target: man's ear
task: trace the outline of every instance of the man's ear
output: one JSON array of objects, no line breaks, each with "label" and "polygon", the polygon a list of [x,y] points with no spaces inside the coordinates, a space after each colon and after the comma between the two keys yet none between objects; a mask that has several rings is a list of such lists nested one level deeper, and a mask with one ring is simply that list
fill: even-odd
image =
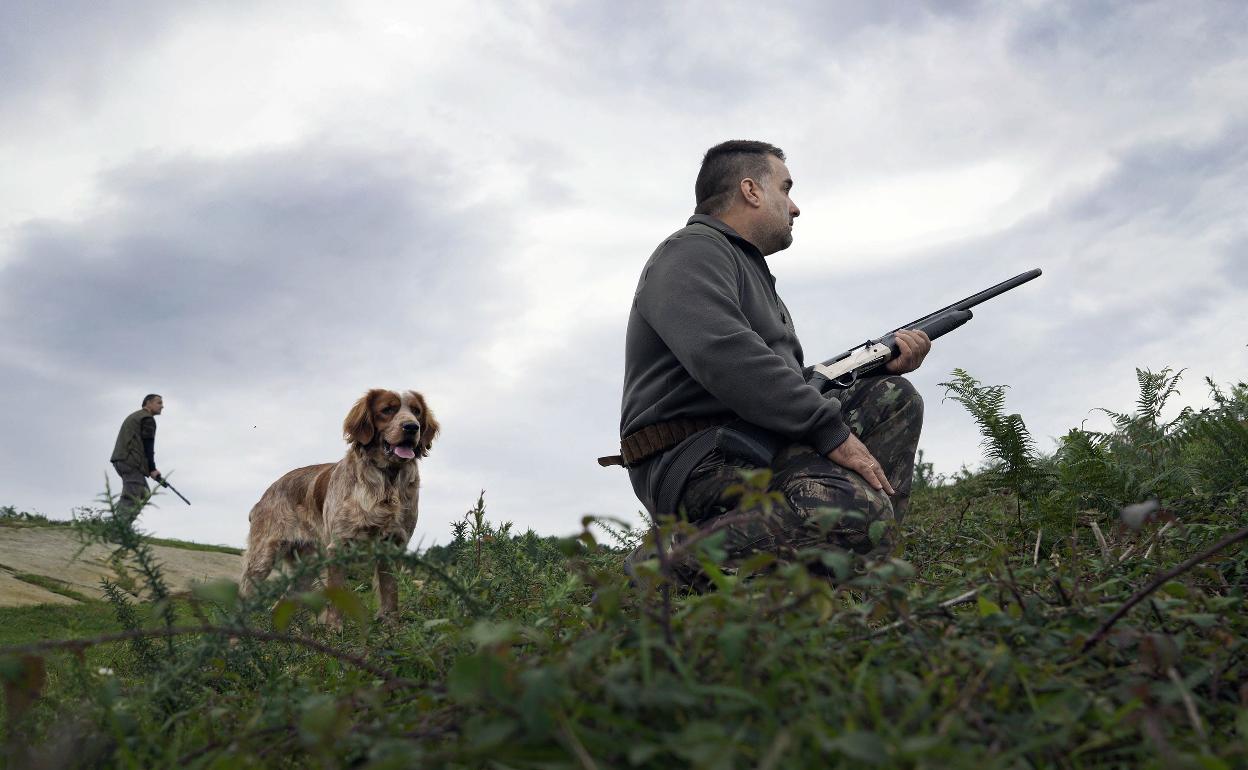
[{"label": "man's ear", "polygon": [[760,184],[752,178],[747,177],[741,180],[739,184],[739,188],[743,198],[747,205],[756,208],[762,205],[762,189]]},{"label": "man's ear", "polygon": [[372,406],[374,398],[383,391],[374,389],[364,394],[353,406],[344,421],[343,426],[344,437],[346,441],[362,445],[367,445],[371,443],[375,434],[375,428],[372,418]]}]

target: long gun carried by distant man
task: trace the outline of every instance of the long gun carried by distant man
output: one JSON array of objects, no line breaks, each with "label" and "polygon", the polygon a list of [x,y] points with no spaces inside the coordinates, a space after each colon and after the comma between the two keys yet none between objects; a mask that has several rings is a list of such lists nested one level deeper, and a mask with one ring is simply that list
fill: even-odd
[{"label": "long gun carried by distant man", "polygon": [[170,490],[188,505],[192,505],[190,501],[161,475],[156,477],[155,480],[162,486]]}]

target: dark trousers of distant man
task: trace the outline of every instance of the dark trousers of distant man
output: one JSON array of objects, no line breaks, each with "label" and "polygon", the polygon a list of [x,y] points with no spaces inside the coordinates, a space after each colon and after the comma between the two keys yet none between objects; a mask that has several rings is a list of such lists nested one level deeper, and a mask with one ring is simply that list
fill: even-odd
[{"label": "dark trousers of distant man", "polygon": [[[838,465],[808,446],[796,442],[781,449],[772,461],[768,491],[780,492],[784,502],[769,513],[739,507],[740,495],[730,490],[741,485],[741,469],[754,466],[715,450],[693,469],[678,504],[687,519],[701,529],[712,528],[725,532],[721,546],[727,554],[726,567],[759,552],[770,552],[784,559],[819,563],[810,557],[822,550],[839,550],[876,555],[889,552],[893,541],[888,535],[873,543],[867,532],[875,521],[900,521],[908,511],[916,451],[923,418],[923,400],[909,381],[899,376],[864,377],[847,388],[830,392],[842,402],[842,417],[886,472],[895,495],[875,490],[857,473]],[[696,568],[690,562],[676,568],[686,582],[697,583]]]},{"label": "dark trousers of distant man", "polygon": [[149,494],[150,490],[146,476],[137,470],[121,462],[113,462],[113,467],[122,479],[123,484],[118,504],[118,512],[124,512],[131,516],[137,515],[143,502]]}]

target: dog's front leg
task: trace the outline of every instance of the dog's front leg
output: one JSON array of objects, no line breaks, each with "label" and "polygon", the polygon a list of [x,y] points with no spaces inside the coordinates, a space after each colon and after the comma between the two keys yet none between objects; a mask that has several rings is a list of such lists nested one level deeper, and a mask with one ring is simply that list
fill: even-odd
[{"label": "dog's front leg", "polygon": [[377,619],[389,622],[397,622],[398,614],[397,595],[398,591],[397,582],[390,560],[380,557],[376,562],[374,580],[378,603]]},{"label": "dog's front leg", "polygon": [[[327,566],[326,588],[327,592],[331,589],[344,587],[345,583],[345,567],[340,564],[332,563]],[[340,631],[343,626],[343,620],[341,612],[331,600],[327,605],[322,618],[323,622],[332,629]],[[331,559],[334,554],[330,552]]]}]

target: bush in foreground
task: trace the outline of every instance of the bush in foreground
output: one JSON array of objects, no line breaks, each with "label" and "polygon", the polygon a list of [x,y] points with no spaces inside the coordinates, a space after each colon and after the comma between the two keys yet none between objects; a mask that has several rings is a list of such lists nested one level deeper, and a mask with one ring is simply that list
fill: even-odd
[{"label": "bush in foreground", "polygon": [[[447,546],[422,554],[384,553],[404,564],[401,622],[392,627],[370,623],[366,581],[346,592],[286,595],[297,574],[271,580],[255,598],[241,601],[233,584],[202,585],[181,612],[159,590],[159,565],[144,563],[133,524],[105,514],[83,528],[130,552],[157,604],[137,604],[118,588],[111,597],[124,628],[113,637],[8,650],[1,663],[10,761],[53,767],[700,767],[1234,767],[1248,762],[1248,620],[1242,606],[1248,563],[1243,551],[1248,397],[1242,385],[1216,398],[1214,407],[1165,424],[1153,408],[1173,381],[1151,390],[1156,375],[1141,372],[1142,402],[1107,434],[1072,431],[1051,458],[1027,445],[1023,420],[1004,414],[1004,397],[961,373],[951,384],[984,430],[990,465],[980,472],[922,486],[892,558],[830,557],[815,570],[761,556],[731,572],[720,570],[714,537],[695,545],[714,590],[688,595],[671,584],[665,562],[651,562],[631,585],[620,569],[623,552],[644,535],[619,522],[587,519],[575,538],[544,538],[490,522],[481,497]],[[313,614],[331,601],[352,620],[340,635],[316,625]],[[99,671],[87,656],[111,643],[115,664]],[[650,537],[679,538],[680,525],[667,523]]]}]

